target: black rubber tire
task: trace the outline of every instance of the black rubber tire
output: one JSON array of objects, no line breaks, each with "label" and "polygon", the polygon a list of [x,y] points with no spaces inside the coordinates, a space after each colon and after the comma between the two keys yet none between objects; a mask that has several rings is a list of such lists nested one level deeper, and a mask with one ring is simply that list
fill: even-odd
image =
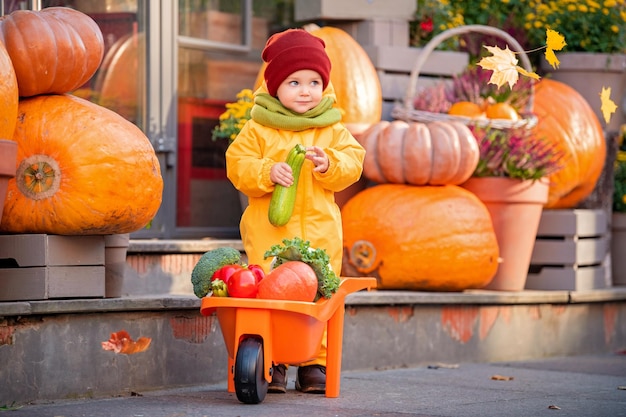
[{"label": "black rubber tire", "polygon": [[257,404],[263,401],[267,393],[268,387],[268,383],[264,376],[264,357],[263,346],[260,340],[251,337],[247,337],[241,342],[236,355],[234,377],[235,389],[238,400],[246,404]]}]

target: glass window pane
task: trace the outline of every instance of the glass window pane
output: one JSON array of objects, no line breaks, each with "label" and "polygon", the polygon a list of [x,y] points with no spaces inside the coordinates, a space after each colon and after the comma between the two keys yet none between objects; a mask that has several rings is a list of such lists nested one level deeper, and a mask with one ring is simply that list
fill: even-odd
[{"label": "glass window pane", "polygon": [[138,14],[138,0],[44,0],[41,7],[65,6],[74,8],[90,16],[98,25],[102,31],[105,49],[103,60],[98,70],[92,78],[77,90],[73,94],[87,99],[114,111],[141,127],[144,119],[145,104],[145,37],[143,25],[144,17]]},{"label": "glass window pane", "polygon": [[240,45],[244,43],[243,10],[242,5],[243,1],[231,0],[179,0],[179,35],[186,36],[212,41]]},{"label": "glass window pane", "polygon": [[[240,195],[226,177],[224,154],[228,144],[226,140],[212,141],[212,131],[219,122],[219,115],[225,111],[225,103],[236,101],[236,95],[241,89],[253,89],[261,65],[260,52],[271,32],[280,30],[293,21],[293,1],[262,0],[253,2],[252,35],[252,52],[207,50],[183,47],[178,47],[178,112],[177,227],[206,227],[225,228],[237,234],[241,213]],[[204,1],[180,0],[179,31],[180,35],[200,37],[211,40],[240,42],[240,9],[234,6],[243,4],[235,1]]]}]

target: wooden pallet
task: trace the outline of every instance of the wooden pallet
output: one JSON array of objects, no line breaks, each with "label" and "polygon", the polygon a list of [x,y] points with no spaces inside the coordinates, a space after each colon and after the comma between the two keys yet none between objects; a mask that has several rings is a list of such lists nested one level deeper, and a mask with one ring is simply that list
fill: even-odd
[{"label": "wooden pallet", "polygon": [[64,236],[41,234],[23,234],[21,235],[0,235],[0,301],[43,300],[57,298],[105,297],[105,243],[104,236]]},{"label": "wooden pallet", "polygon": [[607,272],[604,262],[609,249],[608,224],[606,213],[602,210],[574,209],[544,210],[542,215],[532,256],[530,268],[525,288],[535,290],[568,290],[575,291],[607,288],[606,276]]}]

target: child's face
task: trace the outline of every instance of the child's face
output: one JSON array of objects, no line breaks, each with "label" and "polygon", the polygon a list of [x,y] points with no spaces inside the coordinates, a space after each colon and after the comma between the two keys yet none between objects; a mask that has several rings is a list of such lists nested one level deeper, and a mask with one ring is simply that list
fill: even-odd
[{"label": "child's face", "polygon": [[323,88],[323,84],[322,79],[316,71],[306,69],[297,71],[289,75],[280,85],[277,90],[277,96],[281,103],[287,108],[298,113],[303,113],[316,107],[320,102],[322,98]]}]

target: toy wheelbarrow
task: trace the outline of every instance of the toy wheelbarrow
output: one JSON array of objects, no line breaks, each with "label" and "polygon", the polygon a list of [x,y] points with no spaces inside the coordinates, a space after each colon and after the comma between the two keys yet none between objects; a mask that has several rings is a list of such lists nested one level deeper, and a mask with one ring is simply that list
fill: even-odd
[{"label": "toy wheelbarrow", "polygon": [[297,364],[311,360],[317,356],[326,325],[327,335],[326,397],[338,397],[340,388],[341,354],[342,347],[345,297],[352,292],[376,287],[376,280],[372,278],[342,278],[338,291],[329,299],[322,298],[315,302],[308,302],[220,297],[206,297],[202,299],[201,313],[206,316],[216,312],[228,354],[228,392],[235,392],[239,401],[249,404],[261,403],[266,395],[272,372],[272,364]]}]

